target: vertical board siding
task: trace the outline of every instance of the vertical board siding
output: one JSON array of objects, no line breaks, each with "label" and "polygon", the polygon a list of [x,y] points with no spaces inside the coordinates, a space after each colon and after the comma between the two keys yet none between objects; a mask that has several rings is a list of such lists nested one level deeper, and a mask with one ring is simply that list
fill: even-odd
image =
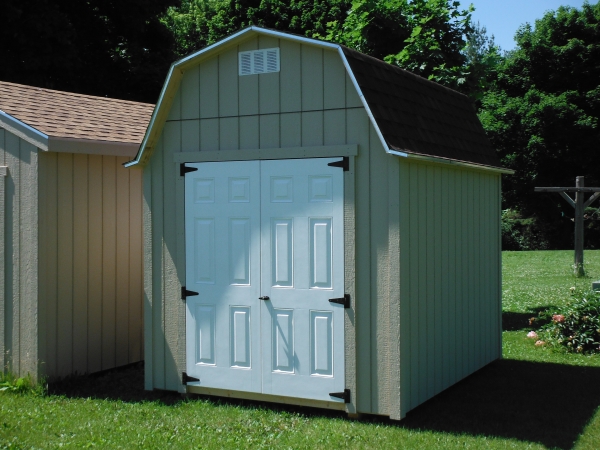
[{"label": "vertical board siding", "polygon": [[[232,150],[345,144],[346,107],[362,109],[362,105],[336,51],[326,50],[272,38],[263,37],[250,39],[240,45],[200,63],[185,72],[173,103],[167,120],[164,131],[165,141],[174,152],[214,150]],[[279,46],[281,58],[281,72],[239,77],[238,72],[238,52]]]},{"label": "vertical board siding", "polygon": [[302,46],[298,43],[281,40],[280,47],[280,103],[281,113],[292,112],[298,112],[302,110],[302,90],[300,89],[301,83],[302,68],[301,50]]},{"label": "vertical board siding", "polygon": [[401,368],[401,402],[403,414],[449,386],[501,356],[498,344],[501,294],[498,263],[500,259],[499,232],[500,211],[499,202],[499,175],[454,168],[401,161],[400,176],[400,272],[401,312],[409,317],[400,318],[400,352],[403,364],[409,364],[409,368]]},{"label": "vertical board siding", "polygon": [[75,373],[94,372],[142,360],[141,278],[141,171],[129,171],[121,166],[128,159],[123,157],[61,153],[43,153],[40,157],[43,191],[39,222],[44,228],[40,241],[40,265],[41,271],[39,284],[40,300],[39,315],[45,326],[39,326],[39,344],[43,351],[44,373],[50,377],[60,377]]},{"label": "vertical board siding", "polygon": [[[219,88],[218,95],[218,114],[223,117],[233,117],[237,116],[239,111],[237,77],[238,79],[238,57],[236,49],[234,48],[223,53],[218,56],[218,73],[216,74],[220,80],[218,83]],[[202,78],[202,84],[206,90],[210,89],[210,82]],[[214,113],[213,117],[218,116]]]},{"label": "vertical board siding", "polygon": [[323,86],[323,54],[324,50],[321,48],[303,45],[301,52],[302,67],[301,70],[301,89],[302,111],[309,111],[322,110],[324,105]]},{"label": "vertical board siding", "polygon": [[67,153],[57,153],[57,184],[58,188],[57,197],[57,246],[58,250],[57,261],[58,272],[57,277],[57,315],[56,319],[57,333],[56,337],[57,347],[57,373],[71,373],[73,361],[72,355],[73,333],[73,197],[73,154]]},{"label": "vertical board siding", "polygon": [[57,341],[58,329],[58,242],[56,238],[58,234],[58,153],[47,153],[42,155],[42,161],[45,167],[46,195],[46,204],[45,213],[46,217],[45,242],[40,242],[40,246],[46,247],[45,258],[42,263],[45,267],[46,275],[44,279],[45,285],[40,287],[40,292],[45,294],[46,314],[44,320],[46,324],[46,334],[43,338],[46,343],[46,358],[43,362],[45,366],[45,372],[47,376],[58,372],[58,345]]},{"label": "vertical board siding", "polygon": [[103,245],[102,208],[102,155],[88,155],[88,231],[89,235],[88,240],[88,269],[87,273],[88,279],[88,371],[93,372],[102,370],[102,273],[102,253]]},{"label": "vertical board siding", "polygon": [[102,226],[103,230],[102,239],[103,244],[102,249],[102,333],[101,337],[102,345],[102,370],[116,366],[116,263],[116,169],[116,158],[112,156],[103,156],[102,176],[103,180],[102,191]]},{"label": "vertical board siding", "polygon": [[187,71],[181,80],[182,91],[183,91],[187,94],[181,97],[181,120],[192,119],[198,119],[200,115],[199,103],[200,95],[199,89],[200,85],[200,74],[199,67],[197,66]]},{"label": "vertical board siding", "polygon": [[198,151],[200,148],[200,120],[186,120],[181,122],[181,151],[185,152],[189,152]]},{"label": "vertical board siding", "polygon": [[88,236],[88,197],[89,193],[88,172],[88,155],[76,154],[73,158],[73,220],[76,225],[73,229],[73,249],[77,249],[73,253],[73,336],[77,337],[73,341],[73,364],[72,368],[75,373],[85,373],[88,369],[88,263],[89,257]]}]

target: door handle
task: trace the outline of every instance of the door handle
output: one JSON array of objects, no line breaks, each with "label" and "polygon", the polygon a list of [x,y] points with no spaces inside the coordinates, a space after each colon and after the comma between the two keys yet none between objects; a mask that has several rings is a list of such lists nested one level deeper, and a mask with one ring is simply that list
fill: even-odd
[{"label": "door handle", "polygon": [[266,300],[264,301],[269,300],[270,300],[270,297],[268,296],[262,296],[258,298],[261,300]]}]

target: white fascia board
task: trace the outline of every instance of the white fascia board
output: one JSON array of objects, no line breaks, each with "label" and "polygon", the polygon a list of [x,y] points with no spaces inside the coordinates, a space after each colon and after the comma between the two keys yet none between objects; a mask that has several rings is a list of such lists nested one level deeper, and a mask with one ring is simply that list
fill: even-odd
[{"label": "white fascia board", "polygon": [[9,114],[1,110],[0,111],[0,128],[3,128],[22,139],[30,143],[41,150],[48,151],[48,136],[36,129],[30,126]]}]

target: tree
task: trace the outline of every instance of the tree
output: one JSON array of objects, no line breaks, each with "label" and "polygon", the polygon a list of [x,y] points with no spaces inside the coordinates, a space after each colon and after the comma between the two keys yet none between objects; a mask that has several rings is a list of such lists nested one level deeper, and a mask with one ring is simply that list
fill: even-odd
[{"label": "tree", "polygon": [[2,7],[3,25],[0,29],[0,40],[4,43],[0,48],[0,79],[7,81],[75,92],[152,102],[157,98],[169,66],[174,59],[172,38],[166,27],[158,19],[166,10],[167,6],[179,0],[28,0],[5,0]]},{"label": "tree", "polygon": [[[473,30],[470,20],[472,8],[460,9],[459,1],[443,0],[336,0],[183,0],[180,6],[170,7],[163,21],[176,37],[178,55],[182,56],[197,50],[249,25],[255,25],[337,42],[467,93],[474,93],[475,98],[479,97],[480,84],[477,79],[493,58],[474,60],[471,68],[466,50],[468,40]],[[484,47],[489,41],[478,43],[477,51],[489,50],[493,47]]]},{"label": "tree", "polygon": [[466,88],[466,80],[469,73],[465,51],[467,39],[472,31],[471,18],[472,6],[461,11],[459,1],[443,0],[357,0],[353,4],[345,20],[329,23],[328,39],[341,43],[370,55],[401,67],[450,87],[462,90]]},{"label": "tree", "polygon": [[179,6],[171,6],[162,20],[173,34],[176,42],[176,51],[179,58],[213,43],[232,33],[251,25],[275,29],[311,37],[323,37],[326,33],[327,22],[342,20],[350,6],[350,0],[294,0],[290,1],[274,0],[183,0]]},{"label": "tree", "polygon": [[473,25],[471,33],[468,34],[467,43],[464,50],[466,61],[467,72],[464,91],[468,93],[478,104],[484,93],[488,90],[495,80],[497,76],[496,69],[502,58],[500,47],[495,44],[494,36],[488,37],[486,28],[478,23]]},{"label": "tree", "polygon": [[[506,55],[497,68],[498,77],[482,100],[480,118],[492,143],[498,151],[505,166],[515,170],[515,175],[503,178],[503,207],[517,210],[523,217],[535,217],[541,232],[554,248],[569,248],[572,244],[572,209],[558,197],[534,193],[533,188],[537,186],[572,186],[577,175],[585,176],[587,186],[600,186],[598,171],[598,145],[600,141],[599,121],[600,115],[600,1],[594,5],[585,3],[581,9],[566,7],[547,13],[532,26],[525,23],[516,33],[517,48]],[[600,242],[600,231],[593,231],[585,236],[589,245],[597,246]]]}]

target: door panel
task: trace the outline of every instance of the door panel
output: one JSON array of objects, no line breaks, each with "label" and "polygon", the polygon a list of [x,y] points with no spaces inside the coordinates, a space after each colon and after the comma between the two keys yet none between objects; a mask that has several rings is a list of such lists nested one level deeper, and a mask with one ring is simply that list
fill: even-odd
[{"label": "door panel", "polygon": [[342,305],[330,303],[329,298],[343,297],[343,170],[326,164],[339,159],[316,159],[186,164],[199,170],[186,174],[186,289],[200,293],[187,299],[187,373],[200,379],[195,385],[210,387],[341,402],[328,394],[344,390],[344,311]]},{"label": "door panel", "polygon": [[261,161],[261,238],[261,295],[271,298],[263,306],[261,318],[262,339],[271,339],[270,344],[262,344],[264,351],[269,352],[263,360],[263,393],[333,401],[342,401],[329,396],[330,392],[344,391],[343,340],[344,309],[342,305],[330,303],[329,298],[343,297],[343,170],[326,164],[340,159],[321,159]]},{"label": "door panel", "polygon": [[187,298],[186,318],[187,362],[186,367],[188,375],[201,379],[196,385],[209,387],[241,390],[251,392],[261,392],[260,339],[260,306],[259,302],[260,268],[260,208],[259,163],[255,161],[246,162],[186,164],[190,167],[198,167],[197,171],[187,173],[185,178],[186,196],[186,289],[200,293]]}]

